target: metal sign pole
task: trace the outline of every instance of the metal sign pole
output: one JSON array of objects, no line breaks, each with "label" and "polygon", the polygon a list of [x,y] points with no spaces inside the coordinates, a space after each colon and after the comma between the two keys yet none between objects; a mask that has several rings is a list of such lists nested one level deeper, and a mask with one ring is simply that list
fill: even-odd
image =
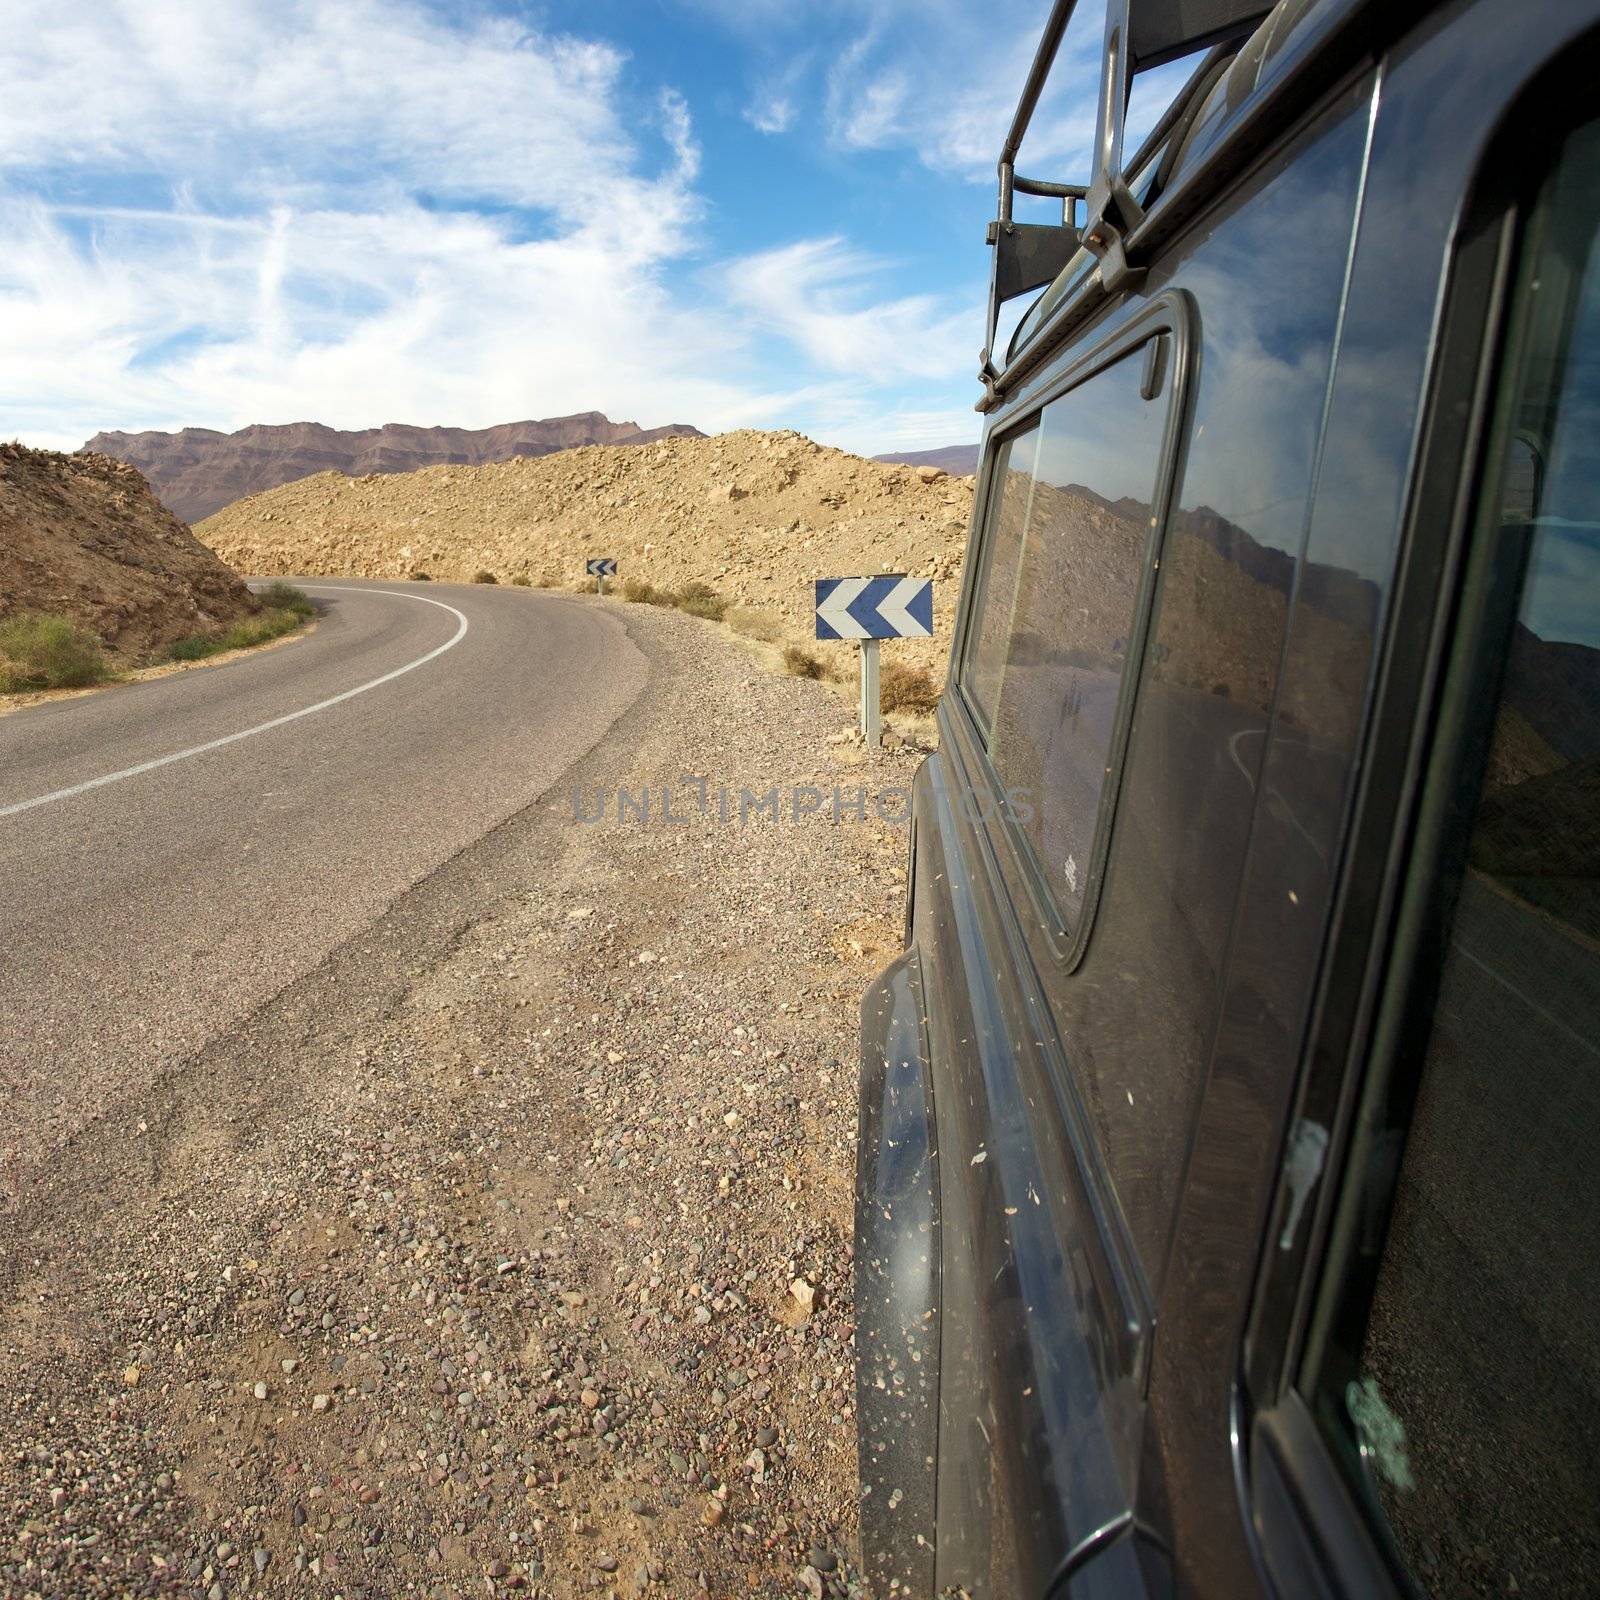
[{"label": "metal sign pole", "polygon": [[861,731],[869,748],[876,748],[881,741],[879,670],[879,639],[869,638],[860,640],[860,713]]},{"label": "metal sign pole", "polygon": [[604,572],[602,571],[597,573],[596,577],[597,589],[597,595],[603,597],[604,591]]}]

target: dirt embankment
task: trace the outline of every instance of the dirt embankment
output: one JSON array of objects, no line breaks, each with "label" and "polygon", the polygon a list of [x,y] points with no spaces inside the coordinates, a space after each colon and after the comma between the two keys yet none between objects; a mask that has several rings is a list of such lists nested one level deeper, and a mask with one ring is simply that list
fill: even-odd
[{"label": "dirt embankment", "polygon": [[157,500],[137,469],[96,453],[69,455],[0,442],[0,619],[30,611],[58,614],[95,634],[117,666],[135,666],[154,657],[183,636],[220,629],[254,614],[260,606],[238,576]]},{"label": "dirt embankment", "polygon": [[520,575],[539,585],[565,587],[581,581],[585,556],[616,556],[620,575],[667,587],[703,580],[737,603],[776,613],[798,634],[812,632],[814,578],[905,571],[935,580],[935,640],[895,646],[898,660],[941,668],[947,653],[972,497],[972,481],[937,471],[877,463],[817,444],[795,432],[738,431],[708,439],[672,438],[641,446],[596,446],[474,468],[446,467],[352,480],[327,472],[238,502],[198,525],[197,532],[223,558],[250,572],[400,578],[420,569],[434,578],[462,582],[487,569],[504,583]]}]

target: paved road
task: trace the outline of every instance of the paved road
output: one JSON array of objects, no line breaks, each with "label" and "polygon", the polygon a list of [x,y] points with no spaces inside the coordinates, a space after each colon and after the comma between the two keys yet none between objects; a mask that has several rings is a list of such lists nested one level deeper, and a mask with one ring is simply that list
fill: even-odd
[{"label": "paved road", "polygon": [[303,582],[324,612],[311,636],[229,663],[0,717],[0,1186],[16,1183],[63,1138],[88,1124],[107,1099],[145,1084],[167,1062],[189,1055],[300,975],[441,863],[554,785],[641,693],[647,666],[615,619],[584,603],[510,588]]}]

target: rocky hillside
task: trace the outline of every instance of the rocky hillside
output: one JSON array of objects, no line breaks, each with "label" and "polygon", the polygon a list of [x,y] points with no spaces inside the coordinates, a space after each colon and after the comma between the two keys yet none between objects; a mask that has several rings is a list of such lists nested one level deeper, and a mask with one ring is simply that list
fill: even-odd
[{"label": "rocky hillside", "polygon": [[640,578],[666,588],[701,579],[738,603],[779,614],[796,634],[812,633],[814,578],[901,570],[935,578],[935,643],[894,647],[908,663],[942,665],[948,646],[972,495],[971,481],[926,468],[883,465],[817,444],[797,433],[742,431],[707,438],[669,438],[638,448],[592,447],[476,468],[436,467],[404,475],[348,479],[324,473],[239,502],[199,525],[197,533],[226,560],[264,574],[342,574],[396,579],[419,569],[437,579],[462,581],[487,568],[503,583],[519,575],[544,585],[567,586],[580,581],[585,556],[610,554],[619,561],[619,578]]},{"label": "rocky hillside", "polygon": [[344,474],[399,473],[440,464],[480,464],[542,455],[589,444],[640,444],[664,437],[704,437],[687,423],[643,430],[634,422],[613,422],[596,411],[570,416],[505,424],[478,430],[389,424],[367,430],[345,431],[307,422],[278,426],[254,425],[229,434],[194,427],[177,432],[99,433],[83,447],[128,462],[143,471],[161,499],[186,521],[197,521],[240,498],[326,470]]},{"label": "rocky hillside", "polygon": [[138,664],[182,636],[227,625],[260,609],[241,580],[156,499],[142,475],[133,467],[97,453],[64,454],[0,442],[0,618],[31,611],[61,614],[94,633],[119,665]]}]

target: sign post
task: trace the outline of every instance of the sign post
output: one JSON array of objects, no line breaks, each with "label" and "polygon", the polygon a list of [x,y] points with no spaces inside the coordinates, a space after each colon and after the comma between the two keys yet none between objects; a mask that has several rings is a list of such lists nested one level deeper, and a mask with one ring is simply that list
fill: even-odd
[{"label": "sign post", "polygon": [[586,563],[586,574],[596,578],[597,594],[603,596],[605,577],[616,575],[617,565],[615,558],[587,558]]},{"label": "sign post", "polygon": [[815,635],[819,640],[856,639],[860,646],[860,730],[870,748],[881,742],[879,667],[879,641],[886,638],[932,637],[932,581],[895,573],[868,578],[819,579],[815,581]]},{"label": "sign post", "polygon": [[881,741],[881,714],[879,668],[879,641],[874,638],[862,639],[859,644],[860,666],[860,727],[868,747],[877,747]]}]

